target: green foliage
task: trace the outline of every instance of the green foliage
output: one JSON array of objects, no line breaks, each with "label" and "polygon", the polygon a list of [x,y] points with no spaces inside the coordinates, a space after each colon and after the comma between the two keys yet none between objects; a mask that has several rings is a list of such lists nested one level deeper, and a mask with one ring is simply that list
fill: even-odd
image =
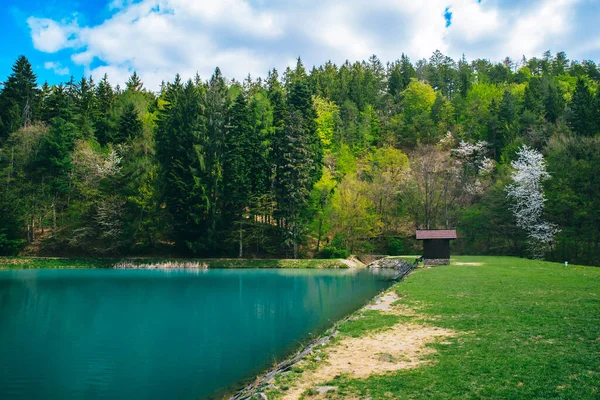
[{"label": "green foliage", "polygon": [[[316,66],[308,73],[300,60],[281,75],[273,69],[264,80],[247,78],[241,83],[225,79],[218,68],[207,82],[197,77],[184,84],[179,77],[153,94],[135,71],[123,89],[111,85],[107,75],[96,84],[90,77],[38,88],[33,68],[24,56],[18,58],[0,93],[0,179],[6,182],[2,195],[4,249],[26,241],[27,251],[54,253],[166,252],[176,254],[283,256],[313,255],[328,247],[345,251],[400,253],[418,248],[412,237],[414,227],[459,228],[455,252],[524,254],[520,239],[502,196],[514,152],[525,143],[547,155],[552,175],[545,188],[548,200],[547,219],[560,225],[562,231],[548,256],[597,263],[600,258],[596,228],[598,211],[594,199],[598,190],[593,150],[600,131],[600,73],[594,61],[569,61],[563,52],[525,59],[518,64],[507,58],[497,64],[485,59],[469,61],[464,57],[456,61],[437,50],[430,58],[411,63],[406,55],[386,65],[373,55],[368,60]],[[471,146],[481,146],[477,161],[458,153]],[[108,176],[103,172],[111,162],[119,172]]]},{"label": "green foliage", "polygon": [[326,259],[342,258],[346,258],[350,256],[350,255],[349,251],[345,249],[341,249],[331,246],[325,246],[319,254],[319,258]]},{"label": "green foliage", "polygon": [[125,108],[119,119],[117,132],[113,139],[113,143],[123,143],[131,141],[142,135],[143,127],[142,122],[134,105],[130,103]]},{"label": "green foliage", "polygon": [[6,140],[9,134],[15,131],[24,125],[30,124],[39,117],[39,91],[37,87],[37,78],[33,71],[31,64],[25,56],[19,56],[12,68],[12,73],[4,83],[0,94],[0,144]]},{"label": "green foliage", "polygon": [[597,124],[598,119],[597,115],[600,110],[596,109],[594,98],[585,81],[583,78],[579,78],[570,105],[570,110],[568,116],[568,121],[573,132],[579,136],[594,136],[599,132],[599,128]]}]

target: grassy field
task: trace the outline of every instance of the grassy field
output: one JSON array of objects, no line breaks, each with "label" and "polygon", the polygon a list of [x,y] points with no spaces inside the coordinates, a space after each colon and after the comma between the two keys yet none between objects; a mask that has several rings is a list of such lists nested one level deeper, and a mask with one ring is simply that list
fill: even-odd
[{"label": "grassy field", "polygon": [[343,268],[348,267],[338,259],[319,260],[321,259],[303,259],[299,260],[285,259],[255,259],[251,260],[241,259],[183,259],[149,258],[63,258],[37,257],[0,257],[0,269],[29,269],[33,268],[37,269],[50,268],[109,268],[123,261],[142,264],[169,262],[180,262],[195,261],[204,263],[211,268],[303,268],[307,269],[316,268]]},{"label": "grassy field", "polygon": [[[462,257],[453,257],[453,263],[463,264],[417,270],[394,288],[402,298],[400,302],[417,310],[417,316],[401,318],[403,320],[450,329],[457,332],[456,336],[430,345],[437,351],[428,356],[432,362],[423,366],[362,379],[354,379],[347,375],[336,376],[329,384],[339,388],[333,398],[408,399],[600,399],[600,268],[572,266],[506,257]],[[356,337],[377,330],[384,330],[398,321],[398,317],[368,311],[363,318],[349,322],[340,328],[341,335]]]}]

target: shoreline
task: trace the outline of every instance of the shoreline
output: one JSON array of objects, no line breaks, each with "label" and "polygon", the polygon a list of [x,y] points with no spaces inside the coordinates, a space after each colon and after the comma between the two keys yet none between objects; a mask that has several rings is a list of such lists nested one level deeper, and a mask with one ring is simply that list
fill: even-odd
[{"label": "shoreline", "polygon": [[[369,300],[366,304],[343,318],[335,322],[333,326],[305,345],[273,368],[265,371],[250,383],[225,397],[229,400],[249,400],[255,398],[254,395],[266,400],[267,396],[264,392],[269,390],[277,378],[305,362],[308,358],[316,353],[321,353],[321,349],[334,342],[339,335],[341,327],[349,322],[358,320],[367,311],[385,310],[391,307],[391,303],[399,299],[396,294],[396,288],[412,271],[411,269],[399,280],[386,289],[382,291]],[[318,356],[316,361],[321,361]]]},{"label": "shoreline", "polygon": [[145,269],[230,269],[269,268],[324,269],[362,268],[366,266],[353,258],[345,259],[242,259],[220,258],[131,258],[93,258],[31,257],[23,256],[21,257],[0,257],[0,270],[33,269],[67,269],[94,268]]},{"label": "shoreline", "polygon": [[321,334],[318,338],[314,339],[280,363],[276,367],[265,371],[254,379],[251,383],[233,392],[225,398],[229,400],[248,400],[262,392],[262,390],[269,386],[277,376],[288,371],[304,361],[318,347],[324,347],[337,337],[339,333],[339,327],[345,323],[351,320],[364,311],[368,310],[371,305],[384,297],[387,293],[392,291],[397,284],[396,283],[376,295],[360,308],[334,323],[334,325]]}]

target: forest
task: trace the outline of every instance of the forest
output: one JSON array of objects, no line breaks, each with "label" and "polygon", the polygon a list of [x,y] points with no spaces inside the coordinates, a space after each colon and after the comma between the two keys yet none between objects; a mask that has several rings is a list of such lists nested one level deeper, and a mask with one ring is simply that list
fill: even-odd
[{"label": "forest", "polygon": [[[365,61],[326,64],[307,70],[301,60],[281,73],[274,69],[265,77],[248,77],[241,82],[224,77],[218,67],[208,79],[198,76],[186,82],[178,75],[155,91],[147,89],[135,71],[124,86],[112,86],[106,75],[97,83],[89,76],[56,85],[40,84],[26,56],[18,57],[0,92],[0,255],[20,254],[110,256],[142,255],[259,258],[342,257],[352,254],[417,254],[414,228],[457,228],[459,239],[453,245],[453,253],[525,256],[592,265],[600,265],[600,71],[594,62],[569,60],[564,52],[495,63],[482,59],[457,61],[437,51],[429,58],[412,62],[406,55],[385,64],[374,55]],[[545,231],[544,246],[531,246],[532,240],[539,240]],[[527,184],[532,191],[518,190]]]}]

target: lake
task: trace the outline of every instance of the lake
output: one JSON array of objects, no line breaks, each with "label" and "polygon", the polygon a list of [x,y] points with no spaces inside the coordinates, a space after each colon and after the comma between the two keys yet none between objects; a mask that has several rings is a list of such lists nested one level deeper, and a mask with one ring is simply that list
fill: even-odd
[{"label": "lake", "polygon": [[0,399],[219,399],[298,349],[301,343],[330,327],[333,323],[359,308],[384,289],[390,286],[389,275],[382,271],[340,269],[336,270],[262,269],[152,270],[74,269],[70,270],[0,270]]}]

